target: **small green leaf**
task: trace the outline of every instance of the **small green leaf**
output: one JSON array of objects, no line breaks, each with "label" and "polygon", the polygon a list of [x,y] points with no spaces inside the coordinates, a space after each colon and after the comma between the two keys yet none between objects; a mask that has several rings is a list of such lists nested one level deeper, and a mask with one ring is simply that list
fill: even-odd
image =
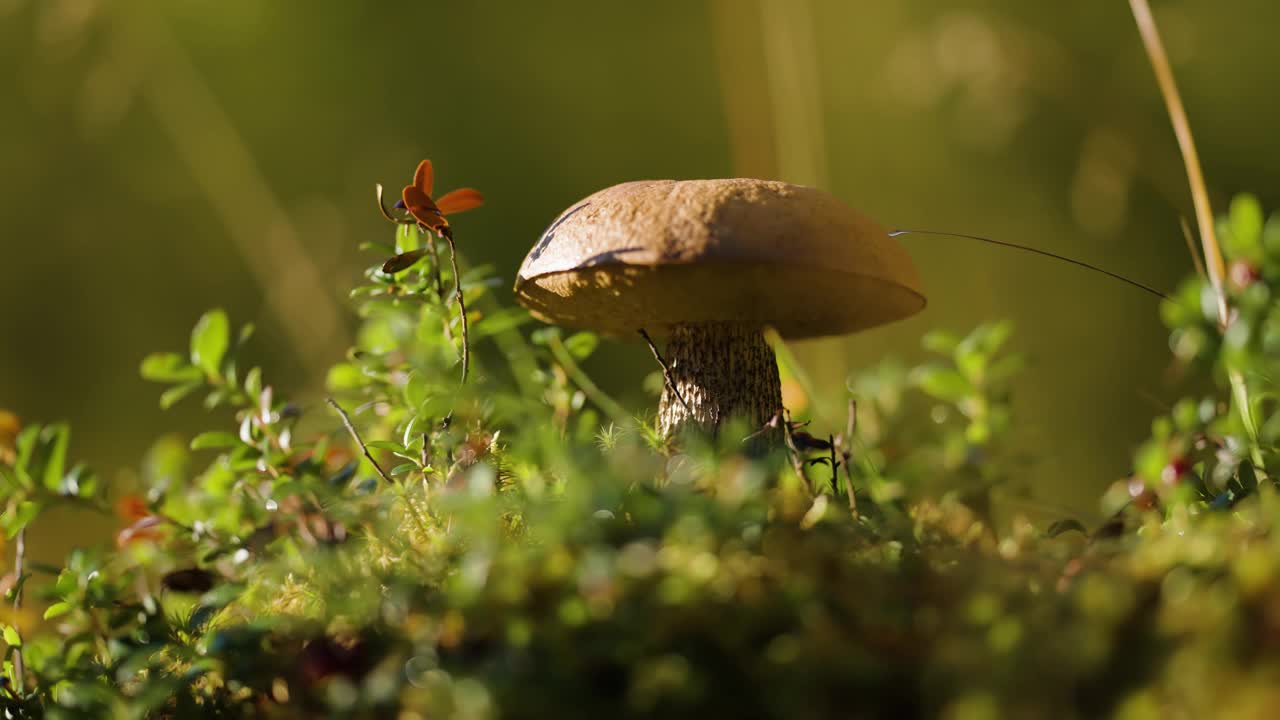
[{"label": "small green leaf", "polygon": [[414,470],[418,467],[415,463],[409,462],[395,466],[389,474],[393,476],[402,475]]},{"label": "small green leaf", "polygon": [[505,308],[485,315],[482,320],[474,325],[471,329],[473,337],[478,338],[499,335],[510,331],[532,320],[532,316],[523,308]]},{"label": "small green leaf", "polygon": [[399,443],[394,441],[380,440],[370,441],[365,443],[367,447],[377,449],[400,453],[406,452],[405,447]]},{"label": "small green leaf", "polygon": [[207,394],[202,403],[205,408],[209,410],[213,410],[222,404],[230,397],[230,393],[228,389],[224,387],[218,387]]},{"label": "small green leaf", "polygon": [[39,514],[41,507],[39,503],[32,501],[22,501],[12,513],[5,513],[2,521],[7,538],[12,539],[22,530]]},{"label": "small green leaf", "polygon": [[537,329],[533,332],[530,337],[531,342],[537,345],[548,345],[552,339],[560,337],[561,333],[559,328],[554,326],[548,326]]},{"label": "small green leaf", "polygon": [[960,338],[950,332],[939,330],[935,330],[926,334],[923,339],[922,343],[924,347],[928,351],[945,355],[949,355],[953,353],[960,342]]},{"label": "small green leaf", "polygon": [[1267,255],[1273,258],[1280,257],[1280,211],[1273,211],[1270,215],[1262,231],[1262,243]]},{"label": "small green leaf", "polygon": [[43,614],[43,619],[48,620],[58,617],[65,614],[71,610],[71,604],[64,602],[58,602],[49,606]]},{"label": "small green leaf", "polygon": [[1260,203],[1256,197],[1250,194],[1239,194],[1234,197],[1230,205],[1228,218],[1229,236],[1228,252],[1230,256],[1258,259],[1263,223],[1263,215]]},{"label": "small green leaf", "polygon": [[67,473],[63,477],[58,490],[60,494],[85,498],[92,497],[96,492],[98,484],[96,474],[82,463],[78,463]]},{"label": "small green leaf", "polygon": [[364,251],[375,250],[382,254],[395,254],[397,251],[393,245],[387,243],[374,241],[364,241],[357,245],[357,250]]},{"label": "small green leaf", "polygon": [[949,402],[955,402],[972,393],[974,389],[967,379],[954,369],[938,365],[927,365],[917,368],[912,374],[912,379],[915,385],[929,395],[937,399]]},{"label": "small green leaf", "polygon": [[418,250],[420,247],[420,235],[415,225],[405,224],[398,227],[396,233],[396,247],[395,252],[398,254]]},{"label": "small green leaf", "polygon": [[7,484],[6,493],[23,489],[22,481],[18,476],[16,472],[4,464],[0,464],[0,480]]},{"label": "small green leaf", "polygon": [[599,341],[598,336],[590,332],[578,332],[568,338],[564,341],[565,349],[577,360],[584,360],[592,354],[598,345]]},{"label": "small green leaf", "polygon": [[201,376],[200,370],[188,363],[187,359],[176,353],[155,353],[145,357],[141,364],[140,373],[144,379],[155,382],[173,383],[188,382],[199,380]]},{"label": "small green leaf", "polygon": [[5,625],[3,631],[3,640],[11,647],[17,648],[22,646],[22,639],[16,628],[10,625]]},{"label": "small green leaf", "polygon": [[217,431],[203,433],[193,438],[190,444],[190,449],[194,450],[213,449],[225,449],[234,447],[240,444],[239,438],[232,433]]},{"label": "small green leaf", "polygon": [[160,405],[162,409],[168,409],[185,397],[201,387],[204,384],[200,381],[195,381],[169,388],[161,394],[160,401]]},{"label": "small green leaf", "polygon": [[987,382],[996,382],[1006,380],[1020,372],[1025,366],[1025,358],[1021,355],[1006,355],[991,365],[986,374]]},{"label": "small green leaf", "polygon": [[14,446],[17,452],[14,464],[14,468],[20,478],[24,479],[24,484],[30,484],[28,472],[36,453],[37,443],[42,427],[38,425],[31,425],[24,428],[18,435],[14,442]]},{"label": "small green leaf", "polygon": [[69,439],[69,428],[64,424],[47,426],[42,434],[42,439],[49,447],[49,454],[45,462],[42,480],[45,488],[56,492],[61,488],[63,475],[65,470],[66,456]]},{"label": "small green leaf", "polygon": [[191,337],[191,362],[211,377],[219,375],[222,361],[229,346],[230,338],[229,322],[225,311],[218,309],[204,314],[194,327]]},{"label": "small green leaf", "polygon": [[253,367],[247,372],[244,382],[244,388],[246,393],[252,397],[259,397],[262,391],[262,384],[261,369],[258,367]]},{"label": "small green leaf", "polygon": [[357,389],[363,386],[368,381],[362,371],[354,365],[349,363],[339,363],[332,366],[328,372],[325,385],[332,393]]}]

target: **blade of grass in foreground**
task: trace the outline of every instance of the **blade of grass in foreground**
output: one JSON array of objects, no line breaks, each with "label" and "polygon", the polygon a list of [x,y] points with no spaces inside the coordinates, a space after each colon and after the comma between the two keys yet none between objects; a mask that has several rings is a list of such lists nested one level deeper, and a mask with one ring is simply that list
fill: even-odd
[{"label": "blade of grass in foreground", "polygon": [[[1228,309],[1223,283],[1225,264],[1216,235],[1213,215],[1201,166],[1189,123],[1166,52],[1147,0],[1130,0],[1131,8],[1165,103],[1185,165],[1201,240],[1208,277],[1216,297],[1220,323],[1225,327],[1228,321]],[[1243,377],[1238,370],[1229,370],[1229,378],[1236,406],[1251,443],[1251,458],[1258,469],[1264,468],[1257,438],[1257,430],[1249,400],[1248,390]]]}]

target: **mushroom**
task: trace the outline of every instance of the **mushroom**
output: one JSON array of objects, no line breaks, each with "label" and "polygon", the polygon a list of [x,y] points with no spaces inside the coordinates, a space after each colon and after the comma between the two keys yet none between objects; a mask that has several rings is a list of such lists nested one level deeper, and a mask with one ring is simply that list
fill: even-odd
[{"label": "mushroom", "polygon": [[556,219],[524,259],[514,287],[518,300],[540,320],[621,337],[643,331],[667,336],[666,383],[659,410],[659,430],[668,437],[690,423],[714,431],[723,421],[738,415],[761,427],[783,408],[776,359],[761,330],[772,326],[784,338],[806,338],[846,334],[911,316],[926,305],[917,273],[908,255],[885,229],[821,190],[774,181],[751,179],[710,180],[629,182],[604,189],[571,206]]}]

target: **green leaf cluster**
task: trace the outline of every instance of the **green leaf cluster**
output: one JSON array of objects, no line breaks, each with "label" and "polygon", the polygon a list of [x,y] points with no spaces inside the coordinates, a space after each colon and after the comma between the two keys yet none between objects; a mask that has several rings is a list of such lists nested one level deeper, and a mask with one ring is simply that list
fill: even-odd
[{"label": "green leaf cluster", "polygon": [[[1275,486],[1280,419],[1276,390],[1280,225],[1242,197],[1222,222],[1233,273],[1228,297],[1234,320],[1223,328],[1205,281],[1192,278],[1162,309],[1178,366],[1211,381],[1158,419],[1135,457],[1133,474],[1106,494],[1102,518],[1002,519],[995,508],[1019,498],[1027,468],[1004,447],[1015,425],[1011,382],[1022,366],[1007,323],[984,324],[966,335],[933,332],[923,340],[929,358],[913,367],[888,358],[839,390],[853,404],[845,427],[803,425],[809,444],[761,447],[743,441],[760,429],[728,422],[716,436],[660,437],[649,417],[634,417],[593,383],[582,367],[600,343],[594,335],[543,328],[527,334],[528,313],[498,303],[491,268],[470,268],[463,276],[473,372],[459,385],[460,322],[443,246],[388,274],[375,264],[352,294],[361,322],[356,344],[326,377],[332,403],[296,403],[254,367],[242,372],[252,328],[236,331],[224,311],[212,311],[197,321],[186,353],[157,353],[142,361],[142,377],[160,384],[163,407],[197,394],[211,411],[211,427],[187,441],[163,437],[140,462],[137,487],[110,487],[70,458],[70,432],[60,423],[0,432],[0,481],[6,553],[55,506],[113,515],[119,530],[109,545],[75,550],[57,567],[30,564],[6,589],[11,603],[26,589],[22,609],[0,620],[5,649],[0,704],[10,717],[955,717],[1127,718],[1255,716],[1274,705],[1275,609],[1280,601],[1280,497]],[[1245,375],[1258,430],[1250,434],[1227,384],[1231,372]],[[405,226],[378,256],[416,250],[437,239]]]}]

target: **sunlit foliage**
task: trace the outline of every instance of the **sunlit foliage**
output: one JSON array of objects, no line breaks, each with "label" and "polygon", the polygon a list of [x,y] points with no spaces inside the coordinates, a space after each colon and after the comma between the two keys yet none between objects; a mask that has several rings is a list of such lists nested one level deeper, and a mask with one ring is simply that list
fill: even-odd
[{"label": "sunlit foliage", "polygon": [[[0,702],[13,717],[910,717],[1253,717],[1279,702],[1272,669],[1280,659],[1280,501],[1273,484],[1280,427],[1275,382],[1280,356],[1274,288],[1280,287],[1280,220],[1241,196],[1220,228],[1231,266],[1231,323],[1222,329],[1206,282],[1193,278],[1162,308],[1179,368],[1215,379],[1214,390],[1178,403],[1135,456],[1135,472],[1104,497],[1110,521],[1094,529],[1066,516],[1046,527],[992,518],[992,492],[1016,487],[1023,469],[1003,448],[1012,418],[1008,381],[1019,368],[1007,323],[985,325],[964,336],[934,332],[924,342],[934,359],[910,369],[890,360],[847,383],[850,415],[841,427],[788,424],[785,442],[770,450],[743,440],[759,429],[729,425],[715,437],[661,438],[648,418],[627,418],[579,367],[598,345],[595,336],[529,328],[525,311],[500,305],[489,292],[499,280],[483,267],[456,277],[465,305],[440,289],[455,284],[448,245],[414,224],[396,227],[393,245],[373,242],[366,283],[351,293],[362,323],[356,346],[328,374],[332,403],[302,407],[281,396],[251,362],[250,332],[215,310],[196,323],[187,352],[153,354],[142,362],[142,375],[162,385],[161,406],[202,396],[215,425],[186,443],[162,439],[143,460],[139,489],[117,490],[68,458],[69,429],[0,415],[0,469],[7,553],[18,553],[25,529],[60,504],[117,516],[120,530],[110,546],[73,551],[62,567],[27,565],[3,582],[13,609],[0,618],[6,650]],[[1226,387],[1232,369],[1246,377],[1258,431],[1251,435]],[[457,370],[467,341],[473,366],[464,384]],[[469,339],[460,334],[462,306],[469,312]]]}]

